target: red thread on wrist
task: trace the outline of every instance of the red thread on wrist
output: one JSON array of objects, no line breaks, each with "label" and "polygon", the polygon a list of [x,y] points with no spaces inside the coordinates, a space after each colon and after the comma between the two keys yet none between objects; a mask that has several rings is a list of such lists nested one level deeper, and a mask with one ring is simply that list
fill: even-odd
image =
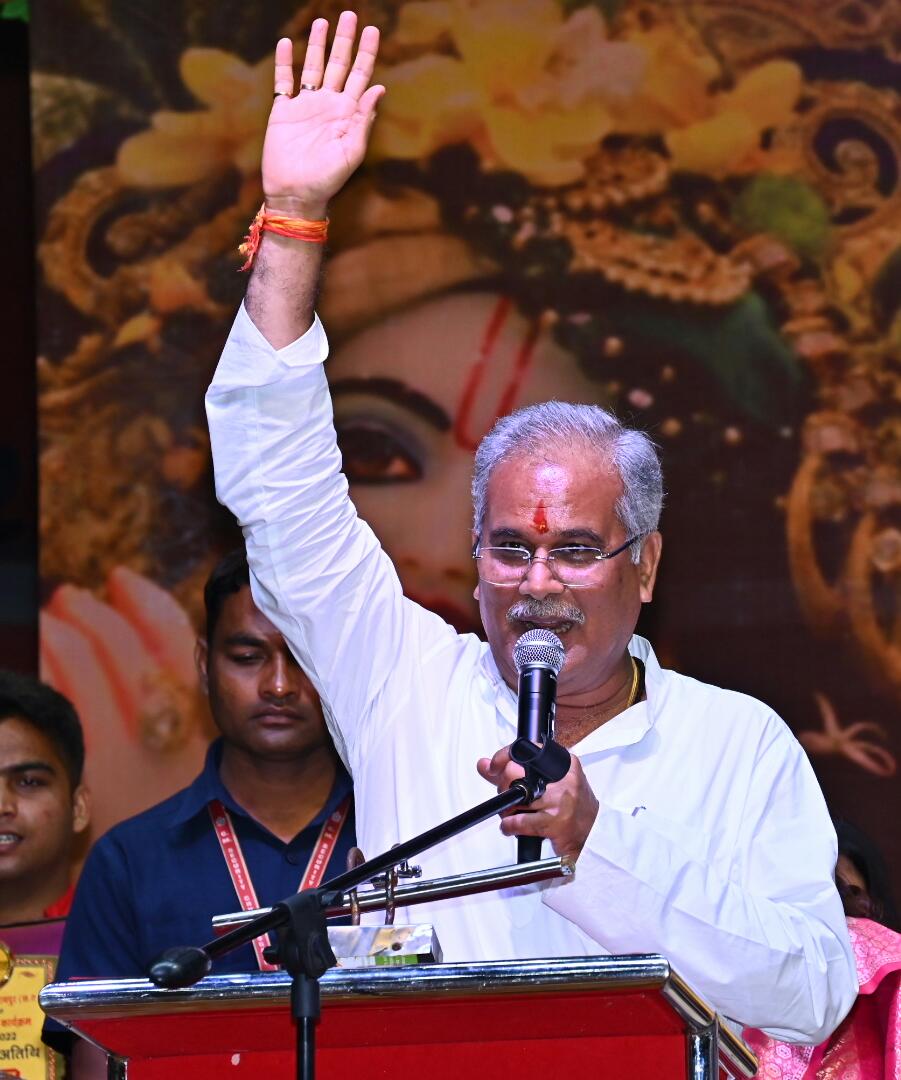
[{"label": "red thread on wrist", "polygon": [[260,244],[262,232],[267,231],[290,238],[312,243],[326,243],[329,219],[313,221],[270,212],[263,203],[250,225],[247,235],[238,250],[246,259],[240,270],[246,272],[252,265]]}]

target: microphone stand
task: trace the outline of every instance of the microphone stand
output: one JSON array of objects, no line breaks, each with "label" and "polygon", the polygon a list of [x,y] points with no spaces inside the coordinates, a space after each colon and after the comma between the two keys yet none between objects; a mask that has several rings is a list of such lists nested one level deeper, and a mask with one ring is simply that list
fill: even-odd
[{"label": "microphone stand", "polygon": [[512,784],[510,788],[443,823],[375,857],[317,887],[296,893],[248,922],[199,947],[177,947],[166,951],[152,966],[148,976],[155,985],[166,988],[188,987],[209,973],[213,960],[270,931],[278,932],[273,956],[292,976],[291,1008],[297,1025],[297,1080],[315,1080],[315,1026],[320,1014],[320,991],[318,979],[337,962],[327,937],[326,910],[340,905],[346,892],[401,863],[507,809],[529,803],[539,796],[548,782],[560,781],[569,769],[570,753],[550,739],[540,747],[521,737],[511,746],[511,757],[525,767],[526,775]]},{"label": "microphone stand", "polygon": [[[531,781],[533,793],[531,802],[543,795],[548,779],[548,768],[558,780],[568,772],[570,760],[569,752],[553,740],[552,723],[548,723],[551,715],[543,709],[545,721],[539,730],[530,730],[527,735],[520,735],[510,748],[511,758],[526,769],[526,778]],[[541,860],[543,839],[539,836],[518,836],[517,841],[517,862],[521,865]],[[537,696],[540,689],[538,678],[543,673],[536,665],[520,673],[520,698],[527,694]],[[562,766],[564,771],[556,776]]]}]

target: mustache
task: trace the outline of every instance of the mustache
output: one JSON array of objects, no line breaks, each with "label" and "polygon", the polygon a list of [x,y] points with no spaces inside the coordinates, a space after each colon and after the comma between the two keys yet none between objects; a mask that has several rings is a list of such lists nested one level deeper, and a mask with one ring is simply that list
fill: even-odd
[{"label": "mustache", "polygon": [[580,626],[585,622],[585,615],[580,609],[567,600],[556,597],[546,597],[542,599],[527,597],[515,602],[507,611],[506,618],[508,622],[526,622],[538,619],[556,619]]}]

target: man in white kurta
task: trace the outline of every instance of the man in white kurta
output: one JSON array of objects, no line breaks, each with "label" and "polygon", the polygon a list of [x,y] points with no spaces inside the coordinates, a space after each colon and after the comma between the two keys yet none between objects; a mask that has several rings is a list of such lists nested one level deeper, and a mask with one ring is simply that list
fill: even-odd
[{"label": "man in white kurta", "polygon": [[[418,857],[427,878],[516,862],[515,829],[535,828],[545,839],[545,852],[578,856],[575,879],[416,908],[415,919],[434,922],[447,960],[574,956],[603,953],[658,952],[723,1015],[781,1038],[817,1042],[829,1034],[851,1005],[857,984],[840,901],[832,881],[836,842],[817,782],[802,751],[782,721],[760,702],[661,669],[648,642],[631,636],[638,604],[651,598],[660,534],[647,536],[640,566],[622,559],[604,608],[586,590],[573,601],[586,609],[560,682],[561,715],[567,717],[567,681],[596,677],[599,722],[570,741],[574,759],[570,776],[548,790],[539,815],[485,823]],[[319,266],[319,246],[264,233],[248,289],[207,398],[218,495],[235,513],[245,532],[255,602],[279,628],[320,692],[329,725],[355,779],[360,846],[372,856],[486,799],[514,775],[504,750],[516,737],[516,700],[501,600],[479,595],[490,643],[456,632],[439,617],[404,598],[392,564],[350,502],[337,448],[324,369],[328,342],[311,308]],[[381,87],[368,87],[378,36],[368,27],[348,76],[355,25],[345,13],[327,66],[323,62],[324,20],[314,24],[300,83],[310,88],[275,101],[264,153],[263,180],[268,206],[304,219],[322,219],[326,203],[360,161]],[[569,519],[582,513],[566,470],[584,469],[561,452],[524,481],[539,488],[551,467]],[[631,654],[644,661],[645,697],[628,708],[618,689]],[[543,566],[523,579],[522,595],[565,591]],[[590,652],[601,626],[612,623],[618,642],[606,667]],[[276,91],[291,91],[290,46],[282,41],[277,52]],[[503,501],[500,490],[489,487],[489,519]],[[589,701],[593,683],[573,690],[571,701]],[[620,485],[619,477],[604,474],[601,484]]]}]

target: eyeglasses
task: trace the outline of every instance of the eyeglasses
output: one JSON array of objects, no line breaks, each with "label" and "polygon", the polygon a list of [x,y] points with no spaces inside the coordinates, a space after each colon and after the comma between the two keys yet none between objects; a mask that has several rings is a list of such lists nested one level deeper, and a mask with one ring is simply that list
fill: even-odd
[{"label": "eyeglasses", "polygon": [[615,557],[641,538],[634,536],[612,551],[604,551],[598,548],[578,545],[553,548],[544,556],[539,556],[520,546],[496,546],[476,547],[472,555],[477,564],[479,577],[482,582],[498,586],[514,586],[520,584],[528,573],[533,562],[543,562],[554,577],[569,588],[586,587],[596,583],[600,576],[604,562]]}]

